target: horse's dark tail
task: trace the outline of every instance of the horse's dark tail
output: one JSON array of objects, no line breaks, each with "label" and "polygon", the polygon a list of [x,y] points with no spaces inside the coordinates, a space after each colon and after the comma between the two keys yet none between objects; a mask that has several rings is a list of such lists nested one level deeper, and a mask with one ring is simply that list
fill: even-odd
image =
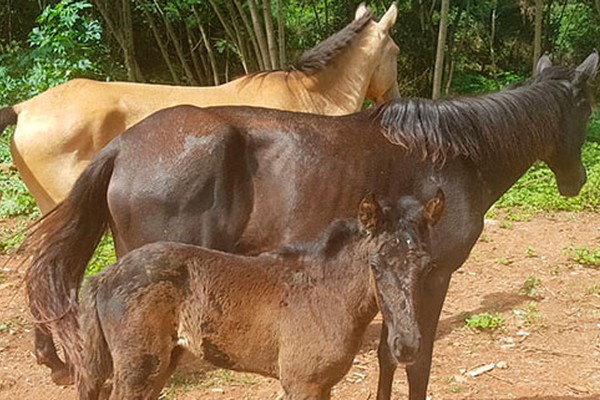
[{"label": "horse's dark tail", "polygon": [[11,106],[12,107],[7,107],[0,109],[0,134],[5,130],[7,126],[16,124],[17,123],[18,115],[15,111],[13,107]]},{"label": "horse's dark tail", "polygon": [[81,301],[81,316],[80,318],[82,343],[85,349],[85,353],[82,358],[83,364],[80,366],[75,366],[77,390],[81,399],[98,399],[103,386],[112,373],[113,367],[111,354],[107,344],[105,335],[100,322],[97,305],[97,292],[100,284],[100,280],[93,277],[89,280],[82,294]]},{"label": "horse's dark tail", "polygon": [[65,350],[66,356],[74,366],[81,365],[81,348],[77,318],[77,303],[78,293],[87,265],[108,225],[109,214],[106,193],[114,166],[114,161],[118,153],[118,147],[109,145],[99,153],[78,179],[68,197],[42,218],[27,239],[30,247],[33,251],[32,263],[27,272],[25,278],[29,307],[38,328],[54,333],[59,339]]}]

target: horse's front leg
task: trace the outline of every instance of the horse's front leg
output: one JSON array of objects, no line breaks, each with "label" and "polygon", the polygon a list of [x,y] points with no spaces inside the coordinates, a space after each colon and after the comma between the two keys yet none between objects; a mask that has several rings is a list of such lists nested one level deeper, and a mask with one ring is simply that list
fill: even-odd
[{"label": "horse's front leg", "polygon": [[394,374],[397,368],[397,364],[391,354],[387,340],[388,332],[387,325],[383,322],[378,350],[379,375],[377,395],[377,400],[389,400],[391,397],[391,393]]},{"label": "horse's front leg", "polygon": [[51,369],[51,378],[54,383],[58,385],[68,385],[73,384],[73,379],[68,367],[58,356],[51,334],[44,332],[41,328],[37,327],[34,330],[35,353],[38,364],[45,365]]},{"label": "horse's front leg", "polygon": [[419,325],[422,336],[422,344],[419,354],[415,363],[407,366],[406,371],[408,376],[409,390],[409,400],[425,400],[426,398],[431,366],[434,340],[441,311],[446,295],[450,281],[451,273],[446,271],[434,270],[427,278],[420,292],[417,312]]}]

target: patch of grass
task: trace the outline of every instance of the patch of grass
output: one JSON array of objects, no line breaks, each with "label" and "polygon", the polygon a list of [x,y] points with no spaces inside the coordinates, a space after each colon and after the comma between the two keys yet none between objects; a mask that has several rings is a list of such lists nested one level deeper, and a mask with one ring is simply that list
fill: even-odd
[{"label": "patch of grass", "polygon": [[0,284],[4,282],[6,278],[5,277],[4,273],[1,270],[0,273]]},{"label": "patch of grass", "polygon": [[7,135],[3,135],[0,141],[0,193],[2,193],[2,197],[0,201],[0,217],[5,218],[20,216],[38,217],[40,215],[36,204],[16,170],[12,165],[12,158],[10,154],[10,138],[14,130],[11,126],[11,132]]},{"label": "patch of grass", "polygon": [[466,389],[464,388],[465,387],[455,383],[450,385],[446,388],[446,393],[457,394],[461,393]]},{"label": "patch of grass", "polygon": [[585,295],[600,295],[600,283],[596,283],[598,284],[595,284],[586,288],[584,292]]},{"label": "patch of grass", "polygon": [[86,276],[95,274],[101,271],[107,266],[116,262],[116,258],[113,240],[111,234],[106,234],[102,239],[93,256],[86,270]]},{"label": "patch of grass", "polygon": [[520,292],[522,294],[533,298],[537,296],[538,291],[538,287],[541,283],[540,279],[534,276],[530,276],[525,280],[521,289]]},{"label": "patch of grass", "polygon": [[159,398],[159,399],[163,400],[167,400],[176,399],[178,394],[189,392],[194,386],[202,382],[203,378],[205,377],[205,373],[189,374],[183,374],[179,372],[175,372],[170,378],[168,383],[163,390]]},{"label": "patch of grass", "polygon": [[[511,209],[512,214],[533,215],[540,212],[561,211],[598,211],[600,206],[600,142],[589,140],[583,146],[582,158],[588,173],[588,181],[582,190],[579,196],[570,198],[559,196],[554,175],[546,165],[540,162],[534,164],[526,174],[519,179],[507,193],[496,203],[496,207],[503,209]],[[593,126],[597,125],[600,133],[600,113],[596,118]],[[591,124],[589,130],[595,129]]]},{"label": "patch of grass", "polygon": [[505,258],[503,257],[501,258],[497,258],[496,261],[499,264],[506,266],[510,265],[512,262],[509,258]]},{"label": "patch of grass", "polygon": [[514,225],[513,221],[506,220],[502,220],[499,225],[500,228],[505,229],[512,229]]},{"label": "patch of grass", "polygon": [[537,302],[532,301],[527,304],[527,307],[523,316],[524,320],[524,325],[528,327],[535,325],[542,324],[544,319],[542,315],[538,310],[537,306]]},{"label": "patch of grass", "polygon": [[465,326],[471,328],[481,331],[492,331],[500,329],[504,329],[505,325],[505,321],[503,316],[499,312],[491,313],[486,312],[478,314],[472,315],[465,319]]},{"label": "patch of grass", "polygon": [[231,370],[219,369],[217,370],[208,372],[205,377],[205,379],[202,383],[202,386],[207,387],[213,387],[237,385],[238,386],[251,386],[256,384],[256,379],[252,375],[243,373],[235,373]]},{"label": "patch of grass", "polygon": [[10,253],[16,249],[22,243],[26,236],[25,231],[26,226],[27,228],[27,220],[22,219],[18,223],[18,224],[12,227],[4,227],[0,229],[0,254],[6,254]]},{"label": "patch of grass", "polygon": [[579,264],[584,265],[595,267],[600,267],[600,244],[594,248],[591,249],[587,246],[582,247],[578,248],[570,247],[566,249],[569,259]]},{"label": "patch of grass", "polygon": [[530,258],[534,258],[537,257],[537,254],[535,250],[532,246],[528,246],[525,252],[526,253],[526,257]]}]

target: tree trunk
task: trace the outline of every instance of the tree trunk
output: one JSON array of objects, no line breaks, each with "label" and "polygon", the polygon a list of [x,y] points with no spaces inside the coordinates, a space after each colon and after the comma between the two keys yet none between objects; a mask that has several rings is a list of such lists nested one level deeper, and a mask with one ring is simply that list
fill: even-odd
[{"label": "tree trunk", "polygon": [[157,28],[152,15],[147,9],[144,4],[141,8],[145,19],[148,23],[154,36],[162,56],[168,68],[171,75],[172,79],[175,84],[180,84],[181,82],[178,75],[175,70],[169,56],[166,44],[163,41]]},{"label": "tree trunk", "polygon": [[211,45],[210,44],[208,37],[204,28],[200,23],[199,28],[208,54],[211,68],[214,82],[215,86],[220,84],[217,67],[216,59]]},{"label": "tree trunk", "polygon": [[489,41],[490,49],[490,58],[493,76],[496,77],[497,73],[496,55],[495,53],[494,44],[496,32],[497,7],[497,0],[495,0],[493,4],[491,19],[491,24],[490,43]]},{"label": "tree trunk", "polygon": [[110,4],[105,0],[94,0],[94,4],[102,17],[108,30],[115,39],[123,53],[124,63],[127,70],[129,80],[140,81],[144,81],[143,75],[135,57],[135,48],[133,38],[133,33],[131,13],[131,5],[129,0],[121,0],[120,15],[116,16],[110,11],[114,8],[114,4]]},{"label": "tree trunk", "polygon": [[[255,60],[259,70],[263,70],[266,69],[259,47],[257,38],[245,13],[240,0],[234,0],[234,3],[238,11],[243,23],[246,30],[248,36],[249,36],[254,50],[255,56],[254,60]],[[225,3],[227,5],[229,13],[233,16],[234,14],[231,8],[230,0],[226,0]]]},{"label": "tree trunk", "polygon": [[[238,49],[241,63],[246,73],[248,73],[248,66],[247,68],[245,49],[241,41],[241,37],[238,31],[237,26],[234,22],[232,25],[234,27],[235,31],[229,26],[215,1],[216,0],[209,0],[209,1],[219,20],[224,29],[226,34],[231,42],[235,44]],[[197,13],[194,14],[197,15]]]},{"label": "tree trunk", "polygon": [[438,38],[434,74],[432,98],[437,100],[440,96],[442,84],[444,57],[446,42],[449,8],[449,4],[450,0],[442,0],[441,5],[440,18],[440,22],[438,34]]},{"label": "tree trunk", "polygon": [[275,69],[279,64],[277,54],[278,56],[277,44],[275,38],[275,34],[272,20],[271,5],[270,0],[262,0],[263,8],[263,15],[265,23],[265,29],[267,37],[268,48],[269,56],[272,68]]},{"label": "tree trunk", "polygon": [[532,69],[534,76],[536,73],[536,67],[539,60],[541,56],[542,32],[543,10],[543,0],[536,0],[535,5],[535,33],[534,35]]},{"label": "tree trunk", "polygon": [[284,70],[287,66],[286,52],[285,39],[285,23],[284,19],[283,10],[282,0],[277,0],[277,12],[278,32],[279,54],[280,68]]},{"label": "tree trunk", "polygon": [[133,30],[131,12],[131,2],[128,0],[122,0],[122,25],[121,29],[123,33],[124,41],[124,47],[123,49],[126,68],[128,72],[128,79],[135,81],[143,81],[144,79],[140,68],[135,58],[135,49],[133,35]]},{"label": "tree trunk", "polygon": [[170,38],[185,74],[189,82],[194,85],[199,85],[184,55],[179,39],[175,33],[171,24],[168,18],[165,14],[159,7],[157,3],[155,3],[159,13],[161,16],[166,29],[167,34]]},{"label": "tree trunk", "polygon": [[257,39],[261,55],[265,69],[269,69],[269,70],[273,68],[270,62],[270,58],[268,52],[267,44],[263,30],[263,28],[261,24],[257,6],[255,0],[248,0],[254,32]]}]

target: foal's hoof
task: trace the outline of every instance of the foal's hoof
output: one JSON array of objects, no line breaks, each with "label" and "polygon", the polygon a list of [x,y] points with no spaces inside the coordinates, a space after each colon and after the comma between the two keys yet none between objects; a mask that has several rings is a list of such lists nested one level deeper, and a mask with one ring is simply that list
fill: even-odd
[{"label": "foal's hoof", "polygon": [[67,368],[63,368],[65,369],[61,369],[53,371],[52,370],[51,377],[52,381],[56,384],[61,386],[70,385],[74,384],[74,380],[69,371]]}]

